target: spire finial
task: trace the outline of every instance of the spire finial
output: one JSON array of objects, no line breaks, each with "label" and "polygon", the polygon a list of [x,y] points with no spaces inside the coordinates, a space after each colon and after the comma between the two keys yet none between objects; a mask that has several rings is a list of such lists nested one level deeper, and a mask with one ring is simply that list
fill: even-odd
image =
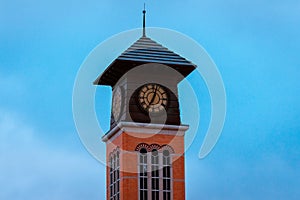
[{"label": "spire finial", "polygon": [[143,37],[146,37],[146,24],[145,26],[146,20],[146,16],[145,3],[144,4],[143,17]]}]

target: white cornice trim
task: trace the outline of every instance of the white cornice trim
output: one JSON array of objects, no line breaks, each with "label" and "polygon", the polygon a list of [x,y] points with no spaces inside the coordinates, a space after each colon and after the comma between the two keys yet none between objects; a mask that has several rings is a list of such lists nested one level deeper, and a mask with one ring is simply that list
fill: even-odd
[{"label": "white cornice trim", "polygon": [[130,122],[120,122],[120,123],[108,132],[102,137],[102,141],[106,142],[113,137],[121,134],[121,132],[139,133],[150,134],[162,134],[173,135],[184,136],[185,132],[189,129],[189,125],[175,125],[155,124],[140,123]]}]

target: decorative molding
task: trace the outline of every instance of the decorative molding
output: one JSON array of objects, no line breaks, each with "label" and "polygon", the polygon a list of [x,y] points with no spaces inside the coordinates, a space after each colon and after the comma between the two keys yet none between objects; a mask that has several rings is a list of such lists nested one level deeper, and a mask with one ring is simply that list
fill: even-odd
[{"label": "decorative molding", "polygon": [[157,150],[157,151],[162,147],[158,144],[152,144],[150,145],[149,146],[149,151],[152,152],[153,150]]},{"label": "decorative molding", "polygon": [[137,133],[150,134],[162,134],[171,135],[184,136],[189,127],[188,125],[175,125],[155,124],[140,123],[130,122],[120,122],[112,129],[108,132],[102,137],[102,141],[106,142],[110,139],[114,139],[113,138],[119,135],[123,132]]},{"label": "decorative molding", "polygon": [[167,150],[172,154],[176,153],[175,152],[173,148],[174,147],[172,147],[168,145],[162,145],[160,149],[161,152],[165,151],[163,150]]},{"label": "decorative molding", "polygon": [[138,145],[137,146],[135,149],[135,151],[139,151],[138,152],[142,149],[145,148],[147,151],[148,153],[149,149],[149,145],[145,143],[141,143]]},{"label": "decorative molding", "polygon": [[161,154],[164,150],[167,150],[171,153],[169,154],[174,154],[175,152],[173,148],[171,146],[167,145],[151,144],[149,145],[145,143],[141,143],[136,146],[135,151],[139,151],[138,152],[143,148],[144,148],[148,151],[146,152],[150,152],[154,149],[158,150]]}]

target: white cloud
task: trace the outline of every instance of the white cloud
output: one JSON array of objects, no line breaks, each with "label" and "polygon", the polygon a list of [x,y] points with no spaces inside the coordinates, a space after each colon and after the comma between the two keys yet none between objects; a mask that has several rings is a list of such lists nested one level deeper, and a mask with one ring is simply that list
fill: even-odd
[{"label": "white cloud", "polygon": [[104,177],[105,173],[105,168],[99,163],[94,160],[87,152],[73,151],[67,147],[62,149],[38,139],[36,130],[22,122],[18,116],[11,113],[2,111],[0,114],[0,188],[0,199],[10,200],[27,199],[33,200],[38,199],[48,200],[89,199],[104,199],[105,183]]}]

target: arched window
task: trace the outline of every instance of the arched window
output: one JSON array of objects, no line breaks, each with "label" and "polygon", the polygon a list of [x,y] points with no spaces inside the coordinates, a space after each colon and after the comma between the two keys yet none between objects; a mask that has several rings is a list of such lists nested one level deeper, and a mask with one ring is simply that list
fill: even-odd
[{"label": "arched window", "polygon": [[112,153],[110,157],[110,200],[119,200],[120,198],[120,164],[119,157],[120,159],[119,151],[117,150]]},{"label": "arched window", "polygon": [[163,200],[171,200],[171,167],[170,152],[168,150],[164,150],[163,153],[163,178]]},{"label": "arched window", "polygon": [[143,147],[140,151],[139,160],[139,188],[140,200],[148,200],[148,184],[147,167],[147,150],[144,148]]},{"label": "arched window", "polygon": [[151,153],[151,180],[152,200],[159,200],[159,155],[157,150],[155,148]]},{"label": "arched window", "polygon": [[114,199],[113,198],[113,194],[114,192],[113,183],[114,179],[113,178],[113,171],[114,165],[113,158],[111,155],[110,160],[110,200]]},{"label": "arched window", "polygon": [[157,144],[147,145],[149,144],[142,143],[135,148],[139,153],[139,200],[172,200],[172,181],[171,168],[172,166],[171,157],[174,152],[173,148],[167,145],[161,146]]}]

